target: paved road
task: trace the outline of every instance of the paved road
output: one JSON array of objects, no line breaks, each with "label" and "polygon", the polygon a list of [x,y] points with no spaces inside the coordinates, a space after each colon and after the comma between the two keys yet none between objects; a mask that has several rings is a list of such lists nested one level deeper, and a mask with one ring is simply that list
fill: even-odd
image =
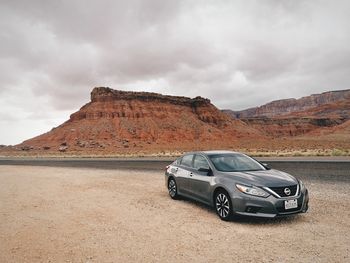
[{"label": "paved road", "polygon": [[[154,171],[164,170],[166,166],[173,161],[170,159],[152,159],[148,158],[136,159],[97,158],[0,158],[0,165],[19,165],[42,166],[67,167],[95,168],[102,169],[144,170],[156,170]],[[269,164],[272,168],[284,171],[292,174],[301,179],[306,178],[310,179],[331,181],[335,180],[350,183],[350,159],[319,158],[321,159],[309,158],[304,159],[300,158],[257,158],[263,162]]]}]

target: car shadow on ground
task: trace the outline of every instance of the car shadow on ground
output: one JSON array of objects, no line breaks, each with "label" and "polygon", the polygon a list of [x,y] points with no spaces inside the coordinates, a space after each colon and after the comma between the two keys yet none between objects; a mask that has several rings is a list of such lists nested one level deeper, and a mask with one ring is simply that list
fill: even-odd
[{"label": "car shadow on ground", "polygon": [[[267,225],[282,224],[280,223],[287,224],[291,224],[301,220],[302,218],[301,214],[296,214],[292,215],[284,216],[280,217],[268,218],[261,217],[234,215],[234,216],[229,222],[242,224],[261,225]],[[184,197],[180,196],[177,201],[180,201],[199,207],[204,210],[218,217],[218,220],[220,220],[218,216],[217,216],[214,208],[210,206],[194,200]]]}]

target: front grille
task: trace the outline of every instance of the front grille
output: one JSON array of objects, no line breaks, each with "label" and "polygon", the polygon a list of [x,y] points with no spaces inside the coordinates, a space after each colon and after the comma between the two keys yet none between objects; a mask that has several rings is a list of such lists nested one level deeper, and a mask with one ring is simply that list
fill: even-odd
[{"label": "front grille", "polygon": [[[298,185],[291,185],[293,186],[277,187],[269,187],[269,188],[281,197],[284,197],[295,196],[298,188]],[[290,193],[288,196],[285,192],[285,189],[288,188],[290,189]]]}]

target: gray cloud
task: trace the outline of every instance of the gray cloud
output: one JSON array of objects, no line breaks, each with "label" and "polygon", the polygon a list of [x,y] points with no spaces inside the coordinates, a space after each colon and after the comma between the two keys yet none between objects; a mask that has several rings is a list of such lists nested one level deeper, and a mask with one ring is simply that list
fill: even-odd
[{"label": "gray cloud", "polygon": [[[262,104],[275,99],[297,97],[329,90],[349,88],[350,70],[350,32],[349,1],[328,1],[324,0],[310,1],[264,0],[238,1],[197,1],[193,0],[173,1],[153,0],[109,1],[54,1],[40,0],[26,1],[6,0],[1,3],[0,16],[0,83],[1,127],[9,127],[22,132],[11,132],[5,128],[0,130],[0,143],[17,143],[29,137],[50,129],[89,100],[89,93],[94,86],[109,86],[117,89],[150,91],[176,95],[209,97],[215,105],[221,108],[241,109]],[[23,132],[23,125],[26,125],[27,132]],[[42,111],[51,112],[43,115]]]}]

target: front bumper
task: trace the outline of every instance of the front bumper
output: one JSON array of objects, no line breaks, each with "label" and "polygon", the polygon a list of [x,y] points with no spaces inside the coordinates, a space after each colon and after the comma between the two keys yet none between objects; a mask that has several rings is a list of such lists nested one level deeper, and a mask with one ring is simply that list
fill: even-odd
[{"label": "front bumper", "polygon": [[[278,216],[285,216],[307,212],[308,208],[309,197],[307,189],[303,189],[298,196],[285,198],[277,198],[272,195],[266,198],[256,197],[245,194],[240,192],[236,192],[230,196],[234,196],[231,198],[234,212],[236,214],[247,216],[264,217],[268,217],[270,218]],[[285,210],[285,200],[297,199],[298,208],[290,209]]]}]

